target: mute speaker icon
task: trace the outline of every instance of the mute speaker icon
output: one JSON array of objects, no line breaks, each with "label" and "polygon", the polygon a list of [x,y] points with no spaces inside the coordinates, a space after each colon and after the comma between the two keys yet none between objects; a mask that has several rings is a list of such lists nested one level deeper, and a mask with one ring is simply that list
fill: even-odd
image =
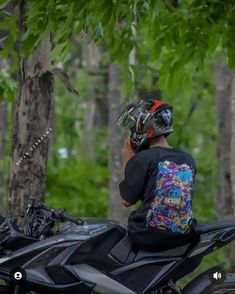
[{"label": "mute speaker icon", "polygon": [[213,273],[213,278],[217,280],[222,278],[222,273],[218,272],[214,272],[216,273]]}]

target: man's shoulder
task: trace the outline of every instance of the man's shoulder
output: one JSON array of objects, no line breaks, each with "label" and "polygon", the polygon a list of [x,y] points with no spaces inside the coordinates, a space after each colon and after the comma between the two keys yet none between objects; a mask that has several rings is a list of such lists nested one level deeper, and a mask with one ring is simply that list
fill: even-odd
[{"label": "man's shoulder", "polygon": [[183,155],[184,155],[190,158],[193,158],[193,156],[188,152],[179,148],[175,148],[177,151]]},{"label": "man's shoulder", "polygon": [[192,155],[190,153],[180,149],[178,149],[179,151],[178,155],[180,158],[181,156],[183,160],[187,163],[189,163],[189,165],[194,167],[195,168],[196,168],[196,164],[194,159]]},{"label": "man's shoulder", "polygon": [[192,154],[189,153],[189,152],[179,149],[178,149],[181,153],[181,154],[190,159],[194,161],[194,159],[192,155]]},{"label": "man's shoulder", "polygon": [[180,159],[181,158],[184,160],[191,162],[194,164],[195,164],[194,158],[193,157],[190,153],[178,148],[147,148],[149,149],[142,150],[134,155],[135,160],[142,161],[156,161],[156,160],[160,161],[170,156],[170,158]]},{"label": "man's shoulder", "polygon": [[149,160],[147,159],[151,160],[153,157],[158,156],[159,156],[159,150],[154,148],[150,148],[142,150],[135,154],[136,158],[136,159],[143,160]]}]

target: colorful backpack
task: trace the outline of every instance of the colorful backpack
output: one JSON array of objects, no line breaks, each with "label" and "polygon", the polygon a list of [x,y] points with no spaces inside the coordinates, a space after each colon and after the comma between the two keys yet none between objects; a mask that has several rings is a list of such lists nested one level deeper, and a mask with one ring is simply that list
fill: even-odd
[{"label": "colorful backpack", "polygon": [[167,161],[159,163],[153,202],[151,203],[151,207],[148,211],[146,219],[148,228],[149,227],[180,233],[187,233],[190,229],[189,223],[192,218],[192,204],[193,174],[193,170],[186,164],[181,164],[179,165],[173,162]]}]

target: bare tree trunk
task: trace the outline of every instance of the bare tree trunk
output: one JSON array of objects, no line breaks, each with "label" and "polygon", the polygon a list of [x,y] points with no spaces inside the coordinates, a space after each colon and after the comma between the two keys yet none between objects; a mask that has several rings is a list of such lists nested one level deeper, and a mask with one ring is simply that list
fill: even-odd
[{"label": "bare tree trunk", "polygon": [[[235,218],[235,73],[232,73],[232,80],[231,99],[231,141],[230,145],[231,149],[231,157],[230,168],[231,176],[232,196],[232,216],[234,220]],[[231,268],[234,273],[235,271],[235,243],[234,242],[230,245],[229,258],[231,262]]]},{"label": "bare tree trunk", "polygon": [[121,205],[121,200],[119,192],[119,185],[121,177],[121,154],[122,144],[127,133],[119,127],[116,126],[116,119],[119,114],[121,110],[120,99],[120,87],[121,83],[120,78],[120,70],[118,66],[110,62],[109,69],[109,91],[108,95],[109,99],[109,172],[110,176],[109,181],[109,203],[108,214],[109,218],[117,220],[124,224],[127,223],[127,218],[129,215],[131,210],[130,208],[126,208]]},{"label": "bare tree trunk", "polygon": [[233,74],[221,61],[217,63],[216,70],[217,79],[216,83],[217,105],[218,134],[218,155],[219,189],[217,207],[218,216],[221,218],[228,218],[228,219],[232,217],[232,198],[231,175],[230,169],[231,155],[231,100],[231,95]]},{"label": "bare tree trunk", "polygon": [[89,158],[96,160],[96,150],[95,146],[96,138],[96,130],[99,128],[107,127],[108,123],[108,114],[107,83],[108,85],[107,77],[108,73],[107,66],[101,64],[101,57],[105,49],[101,47],[98,47],[95,43],[91,42],[92,43],[85,44],[83,52],[84,57],[89,75],[89,95],[90,99],[86,101],[86,106],[84,118],[84,144],[86,153]]},{"label": "bare tree trunk", "polygon": [[[94,136],[95,136],[94,129],[93,131],[95,124],[95,116],[96,108],[95,99],[96,77],[93,75],[90,76],[89,94],[90,98],[87,102],[85,106],[84,125],[84,149],[86,153],[87,156],[92,159],[95,159],[95,151],[93,147],[95,140]],[[97,47],[95,43],[91,42],[92,43],[85,44],[84,49],[83,51],[87,69],[90,74],[91,72],[91,74],[99,69],[100,55],[100,51],[98,47]]]},{"label": "bare tree trunk", "polygon": [[107,91],[107,66],[102,66],[100,62],[102,54],[104,50],[103,48],[99,47],[93,42],[88,44],[84,48],[84,55],[86,63],[86,67],[88,71],[90,77],[89,78],[90,81],[89,92],[90,99],[87,101],[84,120],[84,144],[87,154],[90,158],[95,159],[96,157],[94,144],[96,140],[95,128],[107,127],[108,121],[108,114]]},{"label": "bare tree trunk", "polygon": [[[217,214],[220,219],[235,219],[235,74],[225,66],[223,62],[221,61],[216,64],[216,84],[218,131],[218,164],[219,186],[219,191],[217,199]],[[234,243],[230,245],[229,252],[229,259],[231,263],[231,269],[235,271],[235,245]]]},{"label": "bare tree trunk", "polygon": [[[32,197],[40,201],[44,200],[46,165],[48,153],[48,137],[50,132],[53,100],[52,91],[53,93],[53,75],[49,72],[50,66],[49,54],[51,50],[50,36],[46,36],[29,59],[21,59],[18,80],[18,95],[14,112],[13,132],[12,141],[12,150],[10,166],[9,201],[9,208],[11,216],[18,218],[22,214],[25,208],[27,198]],[[20,25],[20,33],[22,34],[25,30],[24,24],[25,10],[25,0],[20,3],[20,14],[21,18]]]}]

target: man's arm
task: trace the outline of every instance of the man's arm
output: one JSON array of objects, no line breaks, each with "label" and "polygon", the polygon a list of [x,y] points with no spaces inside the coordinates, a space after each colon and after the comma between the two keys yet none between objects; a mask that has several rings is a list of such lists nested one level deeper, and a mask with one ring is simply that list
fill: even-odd
[{"label": "man's arm", "polygon": [[127,163],[135,154],[132,149],[131,146],[130,139],[126,139],[124,142],[122,149],[122,181],[124,178],[125,168]]},{"label": "man's arm", "polygon": [[[126,139],[123,145],[122,152],[122,181],[124,178],[124,174],[126,165],[129,160],[129,159],[133,157],[135,153],[133,151],[131,147],[130,140],[131,139]],[[132,204],[124,199],[124,198],[121,198],[121,204],[126,207],[129,207],[133,205],[134,204]],[[122,197],[122,195],[120,196]]]}]

